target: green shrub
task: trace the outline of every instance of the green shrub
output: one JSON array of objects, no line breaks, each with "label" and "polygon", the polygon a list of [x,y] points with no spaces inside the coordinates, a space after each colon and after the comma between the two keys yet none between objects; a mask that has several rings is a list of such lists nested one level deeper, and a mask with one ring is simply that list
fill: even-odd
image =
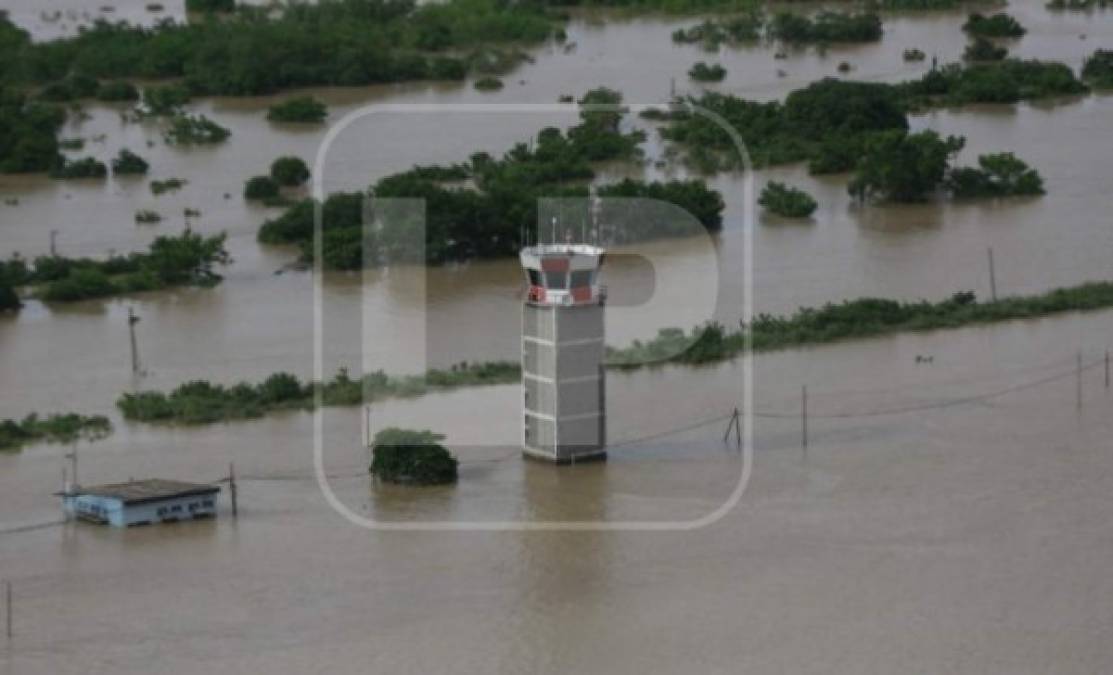
[{"label": "green shrub", "polygon": [[765,209],[775,214],[789,218],[806,218],[812,215],[817,207],[816,201],[804,191],[781,183],[770,181],[761,192],[758,202]]},{"label": "green shrub", "polygon": [[290,99],[270,106],[267,115],[267,119],[276,122],[299,123],[322,123],[328,114],[326,104],[310,96],[303,96]]},{"label": "green shrub", "polygon": [[48,283],[41,295],[43,299],[49,302],[68,302],[101,297],[112,295],[118,292],[118,288],[102,270],[81,267],[73,269],[66,277]]},{"label": "green shrub", "polygon": [[254,176],[248,180],[245,184],[243,195],[245,199],[253,201],[265,200],[274,198],[278,196],[280,190],[279,185],[275,180],[268,176]]},{"label": "green shrub", "polygon": [[122,148],[111,163],[113,175],[139,175],[146,174],[149,168],[148,162],[141,157],[126,148]]},{"label": "green shrub", "polygon": [[171,178],[163,180],[151,180],[150,187],[152,193],[157,196],[168,192],[177,191],[187,184],[187,180],[176,178]]},{"label": "green shrub", "polygon": [[1113,49],[1097,49],[1092,55],[1085,60],[1082,71],[1082,78],[1094,86],[1101,88],[1113,88]]},{"label": "green shrub", "polygon": [[107,168],[104,163],[92,157],[88,157],[76,160],[63,159],[52,170],[50,174],[52,178],[61,179],[72,179],[103,178],[107,176]]},{"label": "green shrub", "polygon": [[150,210],[141,210],[136,212],[134,219],[137,224],[152,224],[160,222],[162,220],[162,216],[158,212]]},{"label": "green shrub", "polygon": [[678,29],[672,33],[672,40],[677,43],[686,44],[700,43],[706,51],[717,51],[722,43],[734,46],[759,40],[764,22],[764,17],[758,12],[753,12],[741,16],[724,19],[719,18],[706,20],[701,23],[686,29]]},{"label": "green shrub", "polygon": [[53,105],[27,102],[23,93],[0,86],[0,173],[23,173],[48,171],[56,165],[60,158],[56,133],[63,125],[65,117],[61,109]]},{"label": "green shrub", "polygon": [[1026,29],[1013,17],[1005,13],[998,13],[991,16],[986,16],[979,13],[971,13],[963,26],[963,30],[973,35],[984,37],[1021,37],[1026,33]]},{"label": "green shrub", "polygon": [[494,91],[501,90],[504,86],[502,80],[493,76],[484,76],[476,80],[474,84],[474,88],[479,91]]},{"label": "green shrub", "polygon": [[917,62],[925,60],[926,54],[921,50],[917,48],[912,48],[903,50],[903,60],[907,62]]},{"label": "green shrub", "polygon": [[857,166],[857,172],[848,187],[850,193],[861,200],[874,196],[897,202],[911,202],[924,201],[942,185],[947,175],[950,160],[964,146],[964,139],[952,136],[944,139],[933,131],[928,130],[913,134],[899,131],[891,131],[871,136],[865,145],[865,151]]},{"label": "green shrub", "polygon": [[310,178],[310,170],[304,161],[297,157],[288,156],[278,158],[270,166],[270,177],[281,186],[294,187],[303,185]]},{"label": "green shrub", "polygon": [[875,13],[848,14],[827,11],[821,12],[813,19],[790,12],[782,11],[775,15],[769,27],[770,36],[778,40],[791,43],[800,43],[873,42],[881,39],[883,32],[881,18]]},{"label": "green shrub", "polygon": [[372,449],[373,458],[369,471],[384,482],[419,485],[435,485],[456,482],[458,462],[439,442],[444,436],[428,431],[418,431],[395,428],[387,428],[376,434]]},{"label": "green shrub", "polygon": [[168,144],[177,145],[213,144],[222,142],[230,136],[230,132],[203,115],[194,116],[183,114],[177,114],[172,117],[169,128],[163,137]]},{"label": "green shrub", "polygon": [[718,82],[724,80],[727,70],[720,64],[715,64],[709,65],[704,62],[698,62],[689,69],[688,76],[694,80],[704,82]]},{"label": "green shrub", "polygon": [[998,197],[1023,195],[1032,196],[1044,194],[1043,181],[1038,172],[1011,153],[999,153],[978,156],[979,168],[962,167],[951,170],[947,180],[948,187],[957,198],[965,198]]},{"label": "green shrub", "polygon": [[978,35],[972,43],[967,46],[962,57],[968,61],[1000,61],[1007,57],[1008,53],[1007,49],[996,44]]}]

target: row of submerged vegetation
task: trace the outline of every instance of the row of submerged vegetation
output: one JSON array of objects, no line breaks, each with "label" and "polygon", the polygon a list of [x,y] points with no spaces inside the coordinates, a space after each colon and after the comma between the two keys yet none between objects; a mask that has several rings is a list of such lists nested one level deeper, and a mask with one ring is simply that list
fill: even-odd
[{"label": "row of submerged vegetation", "polygon": [[20,420],[8,419],[0,421],[0,451],[16,450],[25,445],[42,442],[61,443],[72,443],[80,440],[93,441],[103,438],[111,432],[112,427],[108,418],[99,415],[87,416],[74,413],[41,416],[32,413]]},{"label": "row of submerged vegetation", "polygon": [[225,235],[205,236],[187,231],[179,236],[160,236],[153,241],[147,251],[121,255],[114,255],[102,260],[87,258],[68,258],[60,256],[40,256],[29,262],[16,254],[6,261],[0,261],[0,309],[18,309],[22,304],[15,289],[29,287],[32,295],[48,302],[66,302],[187,285],[210,286],[221,280],[214,267],[228,262],[228,255],[224,248]]},{"label": "row of submerged vegetation", "polygon": [[[769,351],[905,332],[935,330],[1046,316],[1066,312],[1113,308],[1113,282],[1093,282],[1034,295],[979,302],[973,292],[960,292],[941,302],[906,302],[877,298],[863,298],[816,308],[802,308],[790,316],[758,315],[751,324],[731,330],[715,322],[686,332],[679,328],[662,329],[655,338],[622,348],[607,347],[607,367],[627,370],[670,363],[703,364],[730,359],[745,350],[748,340],[754,351]],[[318,392],[324,406],[353,406],[393,397],[412,397],[464,387],[518,383],[521,375],[518,362],[461,363],[448,370],[429,370],[425,375],[391,376],[379,371],[354,379],[345,369],[323,384],[305,382],[290,373],[276,373],[257,385],[245,382],[227,387],[205,381],[187,382],[168,393],[149,391],[123,394],[116,403],[126,420],[154,423],[202,424],[256,418],[274,411],[312,409]]]},{"label": "row of submerged vegetation", "polygon": [[[322,260],[326,268],[352,270],[387,263],[439,263],[514,255],[523,243],[523,233],[535,227],[538,200],[549,198],[576,198],[582,209],[568,209],[560,225],[578,232],[587,220],[594,162],[641,160],[644,133],[622,131],[621,93],[598,88],[584,95],[579,123],[566,131],[555,128],[543,129],[532,144],[519,143],[498,159],[484,153],[473,154],[466,163],[438,166],[421,166],[382,178],[368,192],[334,193],[321,204],[309,199],[298,202],[280,216],[264,223],[257,234],[260,243],[298,245],[305,260],[311,260],[317,207],[321,212]],[[598,197],[650,198],[673,203],[694,216],[709,232],[721,228],[724,204],[721,195],[700,181],[645,182],[628,179],[620,182],[594,186]],[[676,226],[688,233],[687,223],[635,222],[616,205],[613,212],[602,215],[600,221],[614,224],[616,237],[647,238],[674,235]],[[424,232],[415,221],[420,215],[389,206],[375,208],[375,199],[423,198],[427,209]]]},{"label": "row of submerged vegetation", "polygon": [[464,363],[445,369],[431,369],[423,375],[392,376],[380,371],[369,373],[360,378],[353,378],[343,369],[323,384],[303,381],[291,373],[275,373],[259,384],[244,382],[228,387],[204,381],[187,382],[168,393],[149,391],[123,394],[115,403],[126,419],[135,421],[192,424],[202,424],[230,420],[256,418],[275,410],[313,410],[318,392],[323,406],[348,406],[390,398],[407,398],[464,387],[513,383],[521,376],[518,364],[507,362]]},{"label": "row of submerged vegetation", "polygon": [[655,364],[674,363],[700,364],[726,360],[742,352],[749,341],[754,351],[768,351],[899,333],[959,328],[964,326],[1040,317],[1067,312],[1113,308],[1113,282],[1090,282],[1078,286],[1056,289],[1038,295],[1010,297],[980,303],[973,292],[960,292],[941,302],[901,302],[889,299],[865,298],[814,308],[802,308],[789,317],[758,315],[751,324],[731,331],[716,322],[698,327],[687,333],[678,328],[662,329],[655,338],[646,342],[636,341],[627,348],[608,348],[608,366],[619,368],[637,368]]}]

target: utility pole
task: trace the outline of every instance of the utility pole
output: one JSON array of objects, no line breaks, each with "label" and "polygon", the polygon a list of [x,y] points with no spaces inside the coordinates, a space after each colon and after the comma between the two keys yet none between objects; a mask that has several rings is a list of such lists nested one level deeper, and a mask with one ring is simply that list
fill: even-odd
[{"label": "utility pole", "polygon": [[994,254],[992,246],[987,249],[991,294],[991,298],[995,303],[997,300],[997,292],[995,274]]},{"label": "utility pole", "polygon": [[238,513],[237,488],[236,484],[234,467],[234,463],[230,463],[229,472],[229,483],[231,500],[232,506],[233,518],[238,518]]},{"label": "utility pole", "polygon": [[808,404],[807,388],[805,384],[802,388],[802,406],[801,410],[802,432],[802,446],[804,451],[806,451],[808,447],[808,413],[807,402]]},{"label": "utility pole", "polygon": [[[70,460],[71,464],[72,482],[73,489],[74,488],[78,487],[78,466],[77,441],[74,441],[70,452],[65,455],[65,458]],[[65,473],[64,475],[64,481],[65,479]]]},{"label": "utility pole", "polygon": [[56,241],[58,230],[52,229],[50,232],[50,253],[51,257],[56,257]]},{"label": "utility pole", "polygon": [[369,404],[365,406],[365,443],[366,447],[370,448],[372,444],[371,425],[371,406]]},{"label": "utility pole", "polygon": [[133,375],[138,375],[140,371],[139,364],[139,360],[136,335],[135,330],[135,324],[139,322],[139,317],[135,315],[132,307],[128,307],[128,325],[130,337],[131,357]]},{"label": "utility pole", "polygon": [[1109,350],[1106,350],[1104,356],[1104,386],[1107,391],[1110,387],[1110,354]]}]

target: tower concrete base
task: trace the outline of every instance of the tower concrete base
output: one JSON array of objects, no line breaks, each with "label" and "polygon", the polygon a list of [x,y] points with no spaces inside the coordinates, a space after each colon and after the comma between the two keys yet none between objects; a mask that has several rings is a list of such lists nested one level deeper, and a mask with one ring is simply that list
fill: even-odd
[{"label": "tower concrete base", "polygon": [[585,450],[581,452],[556,455],[528,447],[523,447],[523,456],[527,459],[557,465],[568,465],[581,463],[605,461],[608,457],[605,449]]}]

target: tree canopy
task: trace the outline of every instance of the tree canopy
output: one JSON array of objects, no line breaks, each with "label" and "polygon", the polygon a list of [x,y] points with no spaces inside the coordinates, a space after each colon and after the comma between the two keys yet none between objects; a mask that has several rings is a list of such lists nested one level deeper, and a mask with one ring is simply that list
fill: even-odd
[{"label": "tree canopy", "polygon": [[858,164],[856,174],[848,187],[849,192],[861,200],[874,196],[896,202],[914,202],[926,200],[942,183],[946,176],[950,160],[964,146],[964,139],[952,136],[943,139],[934,131],[927,130],[912,134],[901,131],[888,131],[870,136],[865,145],[865,152]]},{"label": "tree canopy", "polygon": [[458,462],[439,442],[445,437],[427,430],[418,431],[391,427],[377,433],[373,441],[370,472],[378,478],[386,482],[419,485],[434,485],[456,482]]}]

